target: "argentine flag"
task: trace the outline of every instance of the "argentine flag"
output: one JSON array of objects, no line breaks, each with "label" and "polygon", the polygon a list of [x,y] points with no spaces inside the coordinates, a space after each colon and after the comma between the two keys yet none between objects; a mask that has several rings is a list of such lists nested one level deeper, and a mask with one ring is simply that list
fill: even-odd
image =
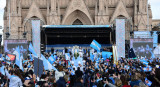
[{"label": "argentine flag", "polygon": [[52,70],[52,69],[56,71],[58,70],[53,66],[52,66],[50,62],[49,64],[49,62],[41,53],[41,57],[43,60],[44,69],[47,70]]},{"label": "argentine flag", "polygon": [[147,86],[151,86],[152,84],[152,82],[146,78],[145,77],[145,82]]},{"label": "argentine flag", "polygon": [[143,64],[148,65],[148,62],[145,60],[140,60]]},{"label": "argentine flag", "polygon": [[12,53],[16,55],[16,59],[15,63],[18,67],[19,65],[19,67],[22,71],[23,69],[22,63],[23,55],[20,55],[20,52],[19,45],[14,52]]},{"label": "argentine flag", "polygon": [[91,44],[90,43],[90,47],[91,47],[95,49],[100,52],[101,46],[96,40],[93,40]]},{"label": "argentine flag", "polygon": [[30,58],[30,61],[33,61],[33,58],[31,54],[29,54]]},{"label": "argentine flag", "polygon": [[0,66],[0,70],[1,74],[5,75],[4,67],[5,68],[3,65],[1,68]]},{"label": "argentine flag", "polygon": [[143,68],[144,72],[148,72],[152,71],[152,67],[150,66],[145,67]]},{"label": "argentine flag", "polygon": [[34,49],[32,44],[30,43],[29,47],[29,51],[35,56],[33,57],[38,57]]},{"label": "argentine flag", "polygon": [[6,56],[6,60],[10,60],[10,56],[9,58],[7,54]]},{"label": "argentine flag", "polygon": [[113,52],[102,51],[102,56],[104,59],[105,61],[106,59],[107,58],[111,57],[112,53]]},{"label": "argentine flag", "polygon": [[19,66],[20,58],[20,51],[19,46],[15,48],[17,49],[12,53],[16,55],[16,57],[15,64]]},{"label": "argentine flag", "polygon": [[52,64],[53,64],[55,60],[53,55],[51,55],[48,59],[48,61]]}]

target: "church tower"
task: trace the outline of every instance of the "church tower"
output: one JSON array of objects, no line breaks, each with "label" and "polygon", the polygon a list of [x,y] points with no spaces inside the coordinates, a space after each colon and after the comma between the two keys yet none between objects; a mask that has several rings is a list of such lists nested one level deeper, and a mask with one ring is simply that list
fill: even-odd
[{"label": "church tower", "polygon": [[[48,14],[47,23],[49,25],[60,25],[61,24],[60,21],[60,14],[61,16],[60,11],[60,7],[58,1],[59,0],[51,0],[51,4],[49,1],[50,0],[48,0],[47,5],[48,5],[47,8],[47,16]],[[51,9],[50,10],[50,8],[51,8]]]},{"label": "church tower", "polygon": [[99,0],[96,2],[95,11],[95,25],[105,25],[109,24],[109,17],[108,4],[108,0]]}]

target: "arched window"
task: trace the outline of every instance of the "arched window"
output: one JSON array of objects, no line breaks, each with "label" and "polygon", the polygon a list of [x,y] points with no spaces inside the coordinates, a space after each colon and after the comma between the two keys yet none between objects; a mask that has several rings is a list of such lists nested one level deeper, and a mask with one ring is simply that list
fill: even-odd
[{"label": "arched window", "polygon": [[78,19],[76,19],[73,23],[72,25],[83,25],[83,23]]}]

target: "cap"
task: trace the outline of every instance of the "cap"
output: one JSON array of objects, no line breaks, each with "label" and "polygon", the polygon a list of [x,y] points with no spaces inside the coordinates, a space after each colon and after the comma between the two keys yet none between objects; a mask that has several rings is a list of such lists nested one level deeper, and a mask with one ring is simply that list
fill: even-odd
[{"label": "cap", "polygon": [[25,80],[31,80],[31,78],[27,77],[26,76]]},{"label": "cap", "polygon": [[159,65],[156,65],[156,68],[159,68]]}]

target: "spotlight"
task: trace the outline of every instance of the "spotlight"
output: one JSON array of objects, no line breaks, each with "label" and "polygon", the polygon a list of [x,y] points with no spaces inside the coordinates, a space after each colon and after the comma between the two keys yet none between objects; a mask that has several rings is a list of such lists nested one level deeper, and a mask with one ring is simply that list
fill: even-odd
[{"label": "spotlight", "polygon": [[23,34],[23,38],[26,38],[26,34],[28,33],[24,32]]},{"label": "spotlight", "polygon": [[10,34],[8,31],[7,33],[4,34],[6,34],[6,38],[9,38]]}]

